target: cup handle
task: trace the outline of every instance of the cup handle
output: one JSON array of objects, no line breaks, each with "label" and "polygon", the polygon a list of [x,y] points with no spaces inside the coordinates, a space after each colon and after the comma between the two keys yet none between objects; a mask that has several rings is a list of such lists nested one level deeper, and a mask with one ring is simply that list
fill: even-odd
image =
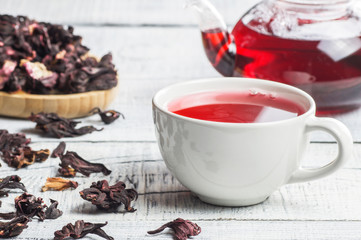
[{"label": "cup handle", "polygon": [[308,181],[313,180],[324,177],[331,174],[343,166],[343,164],[352,156],[353,142],[352,137],[349,131],[345,125],[339,121],[331,118],[321,118],[313,117],[308,119],[306,123],[305,134],[313,131],[318,130],[324,131],[330,134],[334,137],[338,144],[338,154],[336,158],[331,162],[324,166],[317,168],[309,169],[305,169],[301,167],[293,173],[288,183],[295,183]]}]

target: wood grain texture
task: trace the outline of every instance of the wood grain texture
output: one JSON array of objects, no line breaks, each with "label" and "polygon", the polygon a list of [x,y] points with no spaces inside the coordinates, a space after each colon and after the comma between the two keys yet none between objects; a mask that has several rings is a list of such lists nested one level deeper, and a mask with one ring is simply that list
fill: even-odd
[{"label": "wood grain texture", "polygon": [[[30,182],[26,186],[31,194],[43,198],[45,203],[49,204],[50,198],[60,201],[59,208],[63,211],[66,218],[73,219],[79,219],[84,218],[89,221],[108,220],[133,221],[168,220],[179,217],[197,220],[231,220],[240,221],[244,220],[281,221],[361,221],[360,206],[361,195],[358,189],[360,182],[359,172],[353,174],[349,171],[342,171],[331,178],[306,184],[288,185],[275,192],[264,203],[248,207],[222,207],[210,205],[203,202],[186,190],[178,186],[172,186],[170,181],[155,182],[163,177],[149,175],[148,178],[155,179],[147,182],[165,186],[156,192],[149,192],[157,187],[152,184],[148,184],[146,193],[140,188],[146,185],[136,187],[141,192],[136,202],[131,204],[137,211],[133,213],[125,213],[121,207],[114,214],[99,210],[89,202],[83,200],[79,195],[79,191],[90,186],[91,182],[102,179],[99,175],[92,176],[91,179],[76,179],[79,183],[79,188],[75,190],[67,190],[63,192],[53,192],[49,191],[44,193],[31,191],[34,187],[40,190],[39,177],[35,176],[31,179],[23,178]],[[0,211],[5,212],[14,210],[13,199],[22,193],[11,193],[8,198],[2,198],[3,205]],[[127,179],[123,179],[129,188],[131,183]],[[114,183],[116,178],[107,179]],[[149,169],[145,166],[145,172]]]},{"label": "wood grain texture", "polygon": [[[16,173],[23,179],[29,192],[43,198],[47,203],[51,197],[61,203],[59,207],[64,212],[64,216],[69,219],[76,219],[85,218],[90,221],[105,220],[134,221],[150,221],[171,220],[172,218],[181,217],[197,220],[227,220],[242,221],[246,220],[281,221],[340,221],[346,219],[350,221],[361,221],[360,210],[361,193],[359,189],[361,182],[360,161],[352,161],[343,169],[328,178],[307,183],[287,185],[275,192],[264,203],[249,207],[235,208],[214,206],[202,202],[178,182],[167,169],[161,158],[155,143],[93,143],[89,142],[77,143],[68,143],[67,149],[77,151],[83,157],[92,162],[103,163],[112,170],[111,175],[105,177],[101,174],[92,174],[89,178],[78,175],[74,180],[79,181],[79,188],[75,190],[67,190],[63,192],[40,192],[40,188],[45,182],[47,177],[53,177],[57,175],[59,159],[50,159],[43,163],[35,164],[23,169],[15,171],[4,165],[0,170],[0,176],[5,176]],[[90,186],[91,182],[107,178],[111,184],[120,180],[125,182],[129,188],[135,188],[140,194],[139,198],[134,204],[137,212],[123,214],[120,208],[118,214],[111,214],[99,211],[89,203],[81,199],[78,192],[82,189]],[[312,144],[308,154],[323,152],[323,156],[307,160],[302,164],[306,167],[315,167],[323,164],[335,154],[335,144]],[[8,198],[2,199],[3,203],[1,211],[5,212],[13,209],[13,198],[21,193],[15,192]],[[32,145],[34,148],[55,147],[55,143],[40,142]],[[361,145],[357,144],[355,150],[355,157],[359,158]]]},{"label": "wood grain texture", "polygon": [[[204,240],[237,240],[241,239],[254,240],[303,240],[307,239],[318,240],[337,240],[341,239],[358,240],[361,232],[360,225],[360,221],[349,222],[337,221],[321,221],[317,222],[311,221],[294,221],[290,222],[278,221],[211,221],[198,220],[194,221],[202,228],[201,234],[191,239]],[[108,225],[103,228],[107,233],[116,239],[129,239],[133,240],[156,239],[173,239],[171,232],[169,229],[160,234],[154,235],[148,235],[147,231],[155,229],[165,223],[165,221],[141,221],[137,222],[113,220],[108,222]],[[24,233],[17,238],[19,240],[36,240],[53,239],[53,232],[60,229],[60,227],[70,222],[74,223],[76,219],[66,219],[62,218],[55,221],[47,220],[43,223],[35,221],[29,223],[29,228],[24,230]],[[101,238],[94,235],[88,235],[87,239],[100,240]],[[99,220],[95,222],[105,222]]]},{"label": "wood grain texture", "polygon": [[[157,143],[144,141],[134,142],[110,141],[105,142],[89,141],[75,142],[66,140],[67,149],[78,152],[87,159],[94,161],[103,161],[110,165],[119,163],[130,162],[153,161],[163,161]],[[324,165],[331,161],[337,154],[337,144],[333,143],[311,143],[306,150],[305,156],[302,162],[302,166],[309,168]],[[349,169],[361,169],[361,144],[354,144],[353,157],[345,164],[344,168]],[[52,151],[58,144],[58,142],[48,141],[43,139],[43,141],[35,142],[29,145],[34,149],[39,149],[46,148]],[[27,171],[34,166],[46,168],[50,166],[45,163],[32,165],[25,169],[19,169],[18,172],[23,171]],[[0,171],[10,169],[6,166],[3,166]]]},{"label": "wood grain texture", "polygon": [[[307,239],[318,240],[337,240],[341,239],[358,240],[361,232],[359,227],[360,221],[351,222],[335,221],[321,221],[317,222],[311,221],[295,221],[291,222],[277,221],[211,221],[198,220],[194,221],[202,228],[201,234],[191,239],[204,240],[237,240],[241,239],[258,240],[303,240]],[[107,233],[116,239],[129,239],[134,240],[155,239],[173,239],[171,230],[167,229],[163,233],[155,235],[148,235],[147,231],[155,229],[165,223],[165,221],[142,221],[136,222],[115,220],[113,221],[108,221],[108,225],[103,228]],[[76,219],[66,219],[62,218],[55,221],[47,220],[43,223],[35,221],[29,223],[29,228],[24,230],[24,233],[17,238],[19,240],[36,240],[53,239],[53,232],[60,229],[60,227],[70,222],[74,223]],[[94,235],[89,235],[85,239],[100,240],[101,238]],[[99,219],[97,222],[104,222]]]}]

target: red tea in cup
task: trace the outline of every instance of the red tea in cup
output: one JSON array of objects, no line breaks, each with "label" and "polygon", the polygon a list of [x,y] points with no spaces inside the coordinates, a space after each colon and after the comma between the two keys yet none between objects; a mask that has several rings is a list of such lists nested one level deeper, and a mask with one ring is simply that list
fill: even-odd
[{"label": "red tea in cup", "polygon": [[277,121],[293,118],[303,114],[306,110],[301,105],[281,96],[278,96],[274,94],[258,92],[257,90],[251,90],[248,92],[222,91],[217,91],[203,92],[187,95],[171,101],[168,105],[168,110],[176,114],[192,118],[209,121],[233,123],[257,123]]}]

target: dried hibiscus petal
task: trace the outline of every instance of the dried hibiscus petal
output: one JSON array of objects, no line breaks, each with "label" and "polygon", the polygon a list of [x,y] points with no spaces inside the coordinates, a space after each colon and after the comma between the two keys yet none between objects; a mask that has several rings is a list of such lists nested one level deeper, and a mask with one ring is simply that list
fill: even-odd
[{"label": "dried hibiscus petal", "polygon": [[69,166],[75,170],[75,171],[80,173],[86,176],[88,176],[92,173],[102,172],[104,175],[108,175],[112,172],[110,170],[106,168],[103,164],[97,163],[92,163],[87,161],[81,157],[75,152],[67,151],[61,158],[60,157],[61,161],[60,167],[68,169],[70,167]]},{"label": "dried hibiscus petal", "polygon": [[44,132],[49,134],[51,136],[59,138],[66,137],[73,137],[83,135],[88,133],[92,133],[94,131],[100,131],[103,129],[97,129],[92,126],[85,126],[80,128],[76,128],[77,124],[81,122],[68,119],[60,117],[55,113],[45,113],[41,112],[37,114],[32,114],[28,119],[36,123],[36,129],[40,129]]},{"label": "dried hibiscus petal", "polygon": [[44,204],[43,203],[43,199],[39,197],[37,199],[36,197],[32,195],[27,193],[23,193],[23,194],[15,198],[15,204],[16,212],[17,216],[21,216],[24,215],[30,218],[37,216],[41,222],[45,219],[54,219],[59,217],[63,214],[61,210],[57,209],[58,203],[57,201],[51,200],[51,205],[52,206],[48,207]]},{"label": "dried hibiscus petal", "polygon": [[21,217],[17,217],[8,222],[0,222],[0,238],[7,238],[17,236],[21,234],[24,229],[28,227],[27,224],[29,222],[29,218],[28,218],[25,216],[19,216]]},{"label": "dried hibiscus petal", "polygon": [[104,90],[109,89],[117,85],[117,73],[114,69],[114,65],[111,63],[112,59],[112,55],[107,53],[98,63],[95,58],[86,56],[82,56],[82,61],[78,61],[74,66],[75,66],[74,70],[68,75],[68,79],[70,78],[71,80],[68,85],[71,92],[81,92],[97,90]]},{"label": "dried hibiscus petal", "polygon": [[76,175],[76,170],[68,166],[64,167],[62,167],[58,169],[59,174],[64,177],[75,177]]},{"label": "dried hibiscus petal", "polygon": [[24,215],[30,218],[35,217],[33,216],[38,216],[40,220],[44,220],[45,218],[44,212],[43,210],[46,206],[43,202],[42,198],[36,198],[36,197],[32,195],[27,193],[23,193],[23,194],[15,198],[15,207],[17,211],[17,215],[19,216]]},{"label": "dried hibiscus petal", "polygon": [[173,221],[167,223],[157,229],[152,231],[148,231],[148,234],[156,234],[163,231],[167,227],[172,229],[174,232],[175,238],[178,240],[185,240],[191,236],[195,236],[201,233],[201,228],[196,224],[188,220],[185,220],[181,218],[178,218]]},{"label": "dried hibiscus petal", "polygon": [[51,199],[50,198],[51,204],[45,211],[45,219],[56,219],[62,215],[62,211],[57,208],[58,204],[58,201]]},{"label": "dried hibiscus petal", "polygon": [[8,81],[5,84],[3,88],[3,91],[9,92],[13,92],[21,90],[29,80],[29,77],[21,68],[17,67],[11,74]]},{"label": "dried hibiscus petal", "polygon": [[64,153],[66,145],[65,142],[61,141],[63,142],[60,142],[58,146],[54,149],[51,155],[52,158],[61,157]]},{"label": "dried hibiscus petal", "polygon": [[62,191],[66,189],[71,188],[75,189],[78,187],[78,183],[70,180],[57,177],[53,177],[51,178],[47,178],[47,180],[45,184],[42,188],[43,193],[44,192],[50,190],[58,191]]},{"label": "dried hibiscus petal", "polygon": [[15,69],[17,64],[15,61],[7,60],[5,60],[3,64],[2,68],[0,68],[0,89],[5,88],[3,87],[7,84],[12,73]]},{"label": "dried hibiscus petal", "polygon": [[31,93],[42,94],[46,94],[50,92],[52,88],[56,85],[58,76],[58,74],[54,72],[47,70],[46,66],[42,63],[38,62],[31,62],[28,60],[22,59],[20,62],[20,66],[24,68],[27,75],[27,80],[25,84],[25,88],[29,90],[27,91]]},{"label": "dried hibiscus petal", "polygon": [[126,212],[133,212],[137,210],[130,206],[131,202],[137,199],[138,193],[133,189],[126,189],[126,185],[121,181],[118,182],[114,185],[110,186],[106,180],[103,180],[96,183],[94,181],[90,187],[80,192],[81,197],[85,200],[90,201],[100,209],[107,210],[113,210],[117,209],[120,205],[124,204]]},{"label": "dried hibiscus petal", "polygon": [[23,183],[21,183],[21,179],[20,177],[16,175],[11,175],[13,176],[8,176],[4,178],[0,178],[0,196],[2,196],[7,195],[7,191],[2,191],[5,189],[20,189],[26,192],[26,189]]},{"label": "dried hibiscus petal", "polygon": [[2,159],[11,167],[20,168],[34,163],[35,162],[41,162],[46,160],[50,154],[49,150],[45,149],[37,151],[33,150],[28,146],[31,140],[26,138],[25,134],[18,133],[14,134],[10,134],[7,130],[0,130],[0,151]]},{"label": "dried hibiscus petal", "polygon": [[7,220],[12,219],[16,217],[16,213],[14,212],[11,212],[7,213],[0,213],[0,218]]},{"label": "dried hibiscus petal", "polygon": [[114,238],[106,234],[101,228],[108,224],[107,223],[106,221],[104,224],[99,223],[95,223],[85,222],[82,220],[77,220],[74,225],[70,223],[63,227],[62,230],[59,230],[54,233],[54,240],[62,240],[69,237],[76,239],[82,238],[88,234],[94,234],[104,238],[105,239],[109,240],[113,240]]},{"label": "dried hibiscus petal", "polygon": [[27,92],[45,94],[57,92],[64,93],[69,93],[109,89],[117,85],[117,74],[113,64],[111,54],[104,55],[100,61],[95,58],[89,56],[87,47],[82,45],[82,37],[73,34],[74,29],[70,26],[66,29],[60,25],[53,24],[34,21],[22,16],[15,17],[7,15],[0,15],[0,90],[5,91],[11,91],[22,90]]},{"label": "dried hibiscus petal", "polygon": [[125,118],[123,114],[114,110],[101,111],[100,108],[95,108],[91,110],[90,113],[95,114],[99,114],[102,120],[105,124],[109,124],[113,122],[121,116],[122,116],[123,120]]},{"label": "dried hibiscus petal", "polygon": [[33,164],[35,162],[42,162],[46,160],[49,156],[51,152],[47,149],[43,149],[38,151],[34,151],[29,147],[25,147],[23,148],[19,148],[11,159],[11,165],[17,168],[21,168],[21,167]]},{"label": "dried hibiscus petal", "polygon": [[78,172],[86,176],[88,176],[92,173],[96,173],[101,172],[105,175],[109,175],[111,172],[110,170],[106,168],[103,164],[97,163],[92,163],[86,160],[79,156],[76,152],[68,151],[64,154],[65,149],[66,145],[64,142],[61,142],[57,148],[54,151],[61,161],[60,166],[61,167],[58,171],[62,176],[67,177],[71,177],[75,176],[76,172]]}]

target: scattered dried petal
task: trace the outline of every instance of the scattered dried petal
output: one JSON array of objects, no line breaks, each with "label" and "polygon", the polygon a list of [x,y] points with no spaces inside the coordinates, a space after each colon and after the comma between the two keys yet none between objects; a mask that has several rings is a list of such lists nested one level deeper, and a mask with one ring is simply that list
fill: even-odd
[{"label": "scattered dried petal", "polygon": [[41,221],[45,219],[44,209],[46,206],[43,202],[42,198],[36,198],[36,197],[32,195],[27,193],[23,193],[23,194],[15,198],[15,207],[17,211],[17,215],[20,216],[24,215],[30,218],[35,217],[33,216],[38,216]]},{"label": "scattered dried petal", "polygon": [[68,177],[74,177],[76,173],[77,172],[78,172],[86,176],[88,176],[92,173],[96,173],[101,172],[105,175],[109,175],[111,172],[110,170],[106,168],[103,164],[97,163],[92,163],[86,160],[79,156],[76,152],[68,151],[64,154],[65,147],[66,147],[65,143],[61,143],[61,147],[58,146],[56,149],[61,149],[58,151],[63,153],[57,155],[60,155],[60,159],[61,161],[60,166],[61,168],[57,171],[59,172],[61,176]]},{"label": "scattered dried petal", "polygon": [[29,219],[25,216],[19,216],[21,217],[17,217],[8,222],[0,222],[0,238],[7,238],[17,236],[21,234],[23,230],[24,229],[28,227],[27,224],[29,221]]},{"label": "scattered dried petal", "polygon": [[63,227],[62,230],[59,230],[54,233],[54,240],[62,240],[68,237],[73,237],[71,238],[77,239],[81,238],[87,235],[88,234],[95,234],[108,240],[113,240],[114,238],[106,234],[101,228],[108,224],[107,223],[106,221],[104,224],[96,223],[85,222],[82,220],[77,220],[74,225],[70,223]]},{"label": "scattered dried petal", "polygon": [[54,219],[62,215],[61,211],[57,209],[58,202],[54,200],[51,200],[51,205],[49,208],[44,204],[43,203],[43,199],[39,197],[37,199],[36,197],[32,195],[27,193],[23,193],[23,194],[15,198],[15,204],[16,212],[17,216],[21,216],[24,215],[30,218],[37,216],[41,222],[45,219]]},{"label": "scattered dried petal", "polygon": [[167,223],[157,229],[152,231],[148,231],[148,234],[155,234],[161,232],[166,228],[171,228],[174,232],[175,238],[178,240],[185,240],[191,236],[195,236],[201,233],[201,228],[196,224],[188,220],[185,220],[181,218],[178,218],[173,221]]},{"label": "scattered dried petal", "polygon": [[85,126],[77,129],[75,128],[79,121],[75,121],[68,119],[60,117],[55,113],[45,113],[41,112],[37,114],[33,114],[28,119],[36,123],[36,129],[40,129],[44,132],[49,134],[50,136],[58,138],[67,137],[73,137],[83,135],[88,133],[92,133],[94,131],[100,131],[104,129],[97,129],[92,126]]},{"label": "scattered dried petal", "polygon": [[49,156],[50,155],[50,151],[47,149],[43,149],[38,151],[34,151],[29,147],[25,147],[22,149],[20,149],[19,154],[14,156],[12,159],[12,165],[18,167],[16,168],[20,168],[24,166],[30,165],[36,162],[42,162],[46,160]]},{"label": "scattered dried petal", "polygon": [[62,167],[58,169],[59,174],[64,177],[74,177],[76,176],[76,172],[75,169],[72,168],[68,166],[64,167]]},{"label": "scattered dried petal", "polygon": [[64,153],[66,145],[65,142],[61,141],[63,142],[60,142],[58,146],[54,149],[51,155],[52,158],[61,157]]},{"label": "scattered dried petal", "polygon": [[133,212],[137,210],[130,206],[131,202],[136,200],[138,197],[138,193],[133,189],[126,189],[126,185],[121,181],[117,182],[114,186],[109,186],[107,180],[103,180],[96,183],[94,181],[90,187],[80,192],[81,197],[85,200],[90,201],[100,209],[107,210],[113,210],[117,209],[120,205],[124,204],[126,212]]},{"label": "scattered dried petal", "polygon": [[47,178],[47,180],[45,184],[42,188],[43,193],[44,192],[49,190],[60,191],[67,190],[65,189],[71,188],[75,189],[78,187],[78,183],[74,181],[57,177],[53,177],[51,178]]},{"label": "scattered dried petal", "polygon": [[8,176],[4,178],[0,179],[0,196],[5,196],[9,192],[5,191],[3,190],[5,189],[20,189],[26,192],[26,189],[23,183],[19,182],[21,181],[21,178],[20,177],[16,175],[11,175],[13,176]]},{"label": "scattered dried petal", "polygon": [[62,215],[64,213],[56,207],[58,206],[58,201],[51,199],[50,198],[51,204],[46,210],[45,213],[45,219],[56,219]]},{"label": "scattered dried petal", "polygon": [[7,130],[0,130],[0,150],[2,159],[7,163],[10,167],[19,168],[32,164],[35,162],[40,162],[45,161],[48,157],[50,153],[49,149],[44,149],[37,151],[33,150],[28,146],[31,140],[26,138],[25,134],[18,133],[14,134],[10,134]]},{"label": "scattered dried petal", "polygon": [[7,220],[8,220],[12,219],[16,217],[16,213],[14,212],[10,212],[8,213],[0,213],[0,218]]},{"label": "scattered dried petal", "polygon": [[114,110],[101,111],[100,108],[95,108],[91,110],[90,113],[95,114],[99,114],[102,120],[105,124],[109,124],[113,122],[121,116],[122,116],[123,119],[125,119],[124,115],[121,113]]},{"label": "scattered dried petal", "polygon": [[61,173],[71,171],[70,169],[74,169],[75,172],[78,172],[86,176],[88,176],[92,173],[102,172],[104,175],[108,175],[112,172],[110,170],[106,168],[103,164],[97,163],[92,163],[87,161],[81,157],[75,152],[69,151],[68,151],[60,158],[61,160],[61,165],[60,163],[61,168],[58,173]]},{"label": "scattered dried petal", "polygon": [[[8,191],[3,190],[5,189],[20,189],[24,191],[26,191],[26,189],[23,183],[19,182],[21,181],[21,178],[20,177],[16,175],[11,175],[13,176],[8,176],[2,179],[0,177],[0,197],[4,196],[8,196]],[[7,219],[9,219],[9,217],[11,213],[0,213],[0,218]],[[0,200],[0,207],[2,203]]]}]

